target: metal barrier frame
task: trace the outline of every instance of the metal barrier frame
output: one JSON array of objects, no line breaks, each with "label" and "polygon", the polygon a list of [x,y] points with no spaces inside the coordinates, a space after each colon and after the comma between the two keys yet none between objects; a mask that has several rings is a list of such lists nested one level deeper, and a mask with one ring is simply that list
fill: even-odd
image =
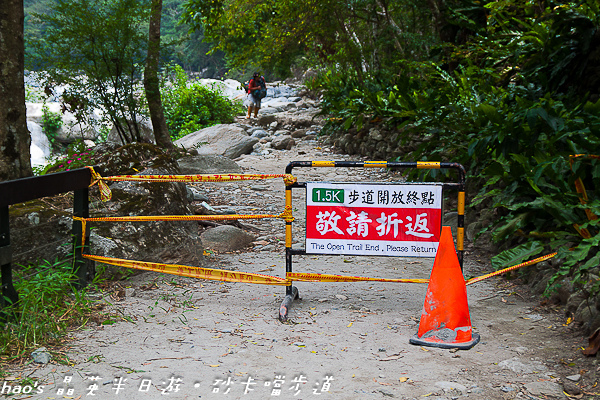
[{"label": "metal barrier frame", "polygon": [[[413,168],[420,169],[455,169],[458,173],[458,183],[442,183],[442,189],[458,189],[458,197],[457,244],[457,254],[462,271],[463,265],[464,241],[464,219],[465,197],[466,171],[460,163],[438,162],[402,162],[368,161],[361,162],[345,161],[293,161],[288,164],[285,171],[286,174],[292,174],[292,169],[300,167],[308,167],[317,168],[321,167],[348,168],[383,168],[394,170]],[[293,272],[293,255],[306,255],[305,249],[292,249],[292,221],[286,221],[286,233],[285,237],[286,255],[286,275]],[[289,308],[295,299],[299,298],[299,293],[296,287],[291,284],[286,287],[286,295],[280,306],[279,319],[283,322],[287,321]],[[297,182],[286,186],[285,203],[286,207],[292,208],[292,189],[297,188],[306,188],[306,182]]]}]

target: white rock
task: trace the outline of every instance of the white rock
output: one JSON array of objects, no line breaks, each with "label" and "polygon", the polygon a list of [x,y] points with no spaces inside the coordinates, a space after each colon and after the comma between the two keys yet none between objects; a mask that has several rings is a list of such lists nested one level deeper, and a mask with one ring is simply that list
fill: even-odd
[{"label": "white rock", "polygon": [[40,125],[35,122],[28,120],[27,123],[28,130],[30,131],[31,137],[31,144],[30,148],[31,158],[31,162],[32,166],[42,166],[47,164],[47,159],[51,153],[51,145],[47,137],[44,133]]},{"label": "white rock", "polygon": [[231,79],[227,79],[222,81],[213,79],[200,79],[199,82],[203,85],[208,87],[217,89],[221,91],[223,95],[232,100],[238,99],[242,99],[246,94],[241,83],[239,81]]}]

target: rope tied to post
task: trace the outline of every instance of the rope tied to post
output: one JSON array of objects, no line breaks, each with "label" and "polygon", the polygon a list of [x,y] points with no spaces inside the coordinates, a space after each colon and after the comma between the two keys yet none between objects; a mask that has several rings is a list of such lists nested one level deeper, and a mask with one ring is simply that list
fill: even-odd
[{"label": "rope tied to post", "polygon": [[292,222],[296,219],[293,217],[292,210],[292,206],[285,206],[285,211],[280,214],[276,217],[279,218],[283,219],[287,222]]},{"label": "rope tied to post", "polygon": [[110,189],[106,183],[104,178],[94,170],[94,168],[90,166],[85,166],[90,170],[92,177],[91,183],[90,183],[89,187],[91,187],[97,183],[99,188],[100,194],[102,201],[108,201],[112,198],[112,193]]}]

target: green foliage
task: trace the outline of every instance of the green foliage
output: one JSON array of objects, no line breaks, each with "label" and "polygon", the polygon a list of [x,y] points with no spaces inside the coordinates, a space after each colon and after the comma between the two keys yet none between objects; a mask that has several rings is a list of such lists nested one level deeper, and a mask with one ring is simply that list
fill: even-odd
[{"label": "green foliage", "polygon": [[[481,189],[470,203],[475,207],[495,207],[499,217],[495,226],[486,228],[507,251],[494,259],[498,268],[540,248],[556,250],[565,261],[557,276],[569,275],[581,280],[598,262],[598,221],[588,217],[600,214],[597,184],[600,170],[597,159],[579,158],[570,161],[570,154],[600,154],[600,85],[598,79],[600,10],[596,0],[585,0],[575,3],[552,0],[541,2],[504,0],[477,2],[469,0],[423,2],[366,0],[343,2],[333,0],[304,2],[259,0],[250,3],[244,0],[185,0],[182,22],[195,29],[194,38],[204,37],[212,43],[212,55],[221,50],[230,66],[242,77],[248,65],[259,65],[283,76],[297,60],[324,72],[309,87],[323,92],[322,112],[331,117],[324,131],[345,131],[377,122],[397,134],[399,148],[409,144],[415,150],[405,156],[410,160],[452,161],[462,163],[470,174],[469,181]],[[164,90],[166,113],[175,138],[213,123],[227,122],[229,113],[216,117],[224,108],[209,90],[191,82],[179,71],[172,87]],[[582,205],[573,185],[579,177],[588,189],[587,203]],[[83,97],[66,97],[75,110],[88,105]],[[61,41],[46,42],[39,50],[42,61],[48,48],[63,45]],[[171,23],[177,9],[175,0],[166,9]],[[185,26],[171,26],[167,29],[179,35]],[[54,27],[50,21],[42,27],[52,34]],[[91,44],[95,38],[82,35]],[[85,6],[90,2],[75,0]]]},{"label": "green foliage", "polygon": [[595,36],[600,24],[598,13],[598,2],[593,0],[582,1],[577,4],[559,1],[550,1],[542,3],[520,2],[518,6],[512,1],[487,2],[488,16],[488,32],[470,45],[464,55],[477,63],[485,62],[489,66],[495,68],[503,73],[503,83],[516,82],[525,85],[531,85],[532,89],[539,91],[538,95],[543,96],[547,91],[572,92],[582,95],[589,91],[591,83],[597,91],[597,84],[591,75],[595,75],[592,65],[598,64],[598,56],[594,51],[596,41]]},{"label": "green foliage", "polygon": [[476,137],[481,126],[485,124],[486,113],[496,119],[486,103],[494,103],[500,101],[505,94],[493,87],[494,76],[491,72],[473,67],[462,68],[451,74],[430,63],[406,63],[398,63],[399,74],[384,76],[371,76],[361,79],[356,74],[343,71],[335,73],[329,71],[310,84],[311,88],[325,91],[322,105],[324,112],[335,116],[326,127],[325,131],[346,130],[353,125],[360,129],[366,121],[378,121],[401,132],[399,145],[405,144],[413,135],[423,139],[416,152],[406,155],[412,160],[451,161],[464,163],[467,167],[471,164],[468,152],[468,145],[472,138]]},{"label": "green foliage", "polygon": [[86,323],[91,312],[90,304],[83,292],[77,291],[73,286],[78,278],[73,274],[71,260],[63,261],[57,261],[52,263],[45,261],[40,265],[36,265],[24,267],[16,272],[14,277],[15,287],[19,294],[19,303],[1,309],[5,317],[0,323],[0,355],[16,358],[24,356],[37,347],[42,346],[51,347],[57,345],[67,332],[68,328],[79,327]]},{"label": "green foliage", "polygon": [[198,30],[190,34],[188,25],[178,23],[184,12],[183,4],[185,0],[163,0],[163,8],[161,24],[161,42],[165,46],[161,50],[161,58],[167,63],[175,63],[182,66],[185,71],[202,71],[204,77],[213,77],[222,76],[226,70],[224,56],[222,52],[215,52],[211,54],[207,54],[210,49],[210,45],[203,41],[204,37],[203,29]]},{"label": "green foliage", "polygon": [[[163,0],[163,8],[161,22],[161,42],[163,46],[161,54],[163,60],[179,64],[187,71],[203,71],[204,76],[211,77],[222,76],[225,71],[225,62],[223,52],[216,52],[207,56],[211,46],[203,41],[203,30],[201,29],[192,34],[188,34],[189,26],[179,23],[183,10],[184,0]],[[42,56],[50,51],[46,45],[51,47],[52,43],[45,42],[43,47],[33,45],[44,39],[46,32],[46,25],[37,23],[34,14],[48,14],[52,12],[47,1],[26,1],[24,5],[25,17],[25,33],[28,40],[26,44],[26,52],[30,68],[38,69],[42,66],[33,60],[39,60]],[[147,26],[142,25],[140,33],[147,36]]]},{"label": "green foliage", "polygon": [[40,88],[34,87],[27,85],[25,85],[25,90],[26,102],[39,103],[43,102],[46,100],[46,96]]},{"label": "green foliage", "polygon": [[[360,76],[354,72],[341,69],[327,71],[311,83],[311,88],[323,91],[323,110],[331,117],[324,131],[348,130],[351,126],[360,129],[368,121],[377,121],[398,134],[398,146],[418,142],[415,151],[405,156],[411,160],[453,161],[462,163],[481,189],[471,204],[476,207],[495,207],[500,217],[492,228],[493,238],[508,250],[494,258],[495,267],[507,267],[545,248],[547,252],[556,251],[565,262],[553,280],[565,274],[582,281],[590,270],[598,271],[600,233],[597,220],[588,221],[588,215],[600,215],[597,179],[600,175],[600,164],[597,159],[575,158],[571,166],[570,154],[600,154],[600,100],[588,101],[599,96],[598,86],[587,86],[595,92],[589,97],[581,96],[586,76],[586,65],[590,64],[591,36],[600,25],[590,1],[571,7],[563,6],[537,10],[532,2],[524,10],[507,1],[491,3],[488,31],[462,48],[457,47],[451,57],[460,62],[453,70],[427,62],[397,64],[399,73]],[[574,184],[577,178],[582,178],[588,191],[588,202],[583,206]],[[590,237],[584,238],[582,229],[586,229]]]},{"label": "green foliage", "polygon": [[235,116],[244,112],[239,103],[232,102],[222,94],[218,87],[210,88],[189,80],[182,68],[174,65],[172,71],[174,78],[170,86],[165,85],[162,90],[163,104],[168,127],[174,141],[188,134],[209,126],[224,123],[232,123]]},{"label": "green foliage", "polygon": [[43,130],[49,141],[53,146],[56,139],[56,135],[62,126],[62,115],[59,113],[51,112],[45,103],[42,109],[43,114],[42,119],[42,124]]},{"label": "green foliage", "polygon": [[262,0],[251,2],[243,0],[186,0],[182,21],[197,30],[203,30],[206,40],[213,44],[213,49],[224,51],[230,67],[244,68],[248,65],[259,65],[284,77],[289,75],[292,62],[301,56],[310,58],[312,62],[352,69],[358,74],[388,69],[392,67],[395,59],[403,57],[418,58],[427,55],[427,51],[434,41],[429,9],[414,1],[393,2],[385,0],[364,0],[356,2],[348,2],[333,0],[280,1]]},{"label": "green foliage", "polygon": [[87,121],[95,108],[103,109],[125,143],[140,140],[140,132],[137,123],[140,112],[139,92],[145,55],[147,33],[142,32],[141,28],[147,24],[149,8],[148,1],[126,0],[108,0],[100,3],[88,0],[57,0],[50,3],[47,13],[33,14],[32,18],[45,29],[43,36],[29,39],[29,47],[33,50],[27,60],[29,65],[47,71],[43,84],[47,91],[58,85],[65,85],[66,89],[62,96],[62,101],[69,111],[73,113],[80,122]]},{"label": "green foliage", "polygon": [[530,259],[542,252],[544,248],[543,244],[537,241],[528,242],[500,253],[492,258],[492,266],[498,270],[509,266],[513,266]]}]

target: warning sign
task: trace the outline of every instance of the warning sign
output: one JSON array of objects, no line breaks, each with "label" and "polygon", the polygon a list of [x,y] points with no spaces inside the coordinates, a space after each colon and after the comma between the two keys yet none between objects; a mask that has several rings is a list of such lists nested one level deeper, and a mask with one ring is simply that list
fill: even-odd
[{"label": "warning sign", "polygon": [[335,183],[307,182],[306,253],[319,254],[373,255],[388,256],[435,257],[437,250],[441,229],[442,186],[433,184],[388,185],[382,184]]}]

